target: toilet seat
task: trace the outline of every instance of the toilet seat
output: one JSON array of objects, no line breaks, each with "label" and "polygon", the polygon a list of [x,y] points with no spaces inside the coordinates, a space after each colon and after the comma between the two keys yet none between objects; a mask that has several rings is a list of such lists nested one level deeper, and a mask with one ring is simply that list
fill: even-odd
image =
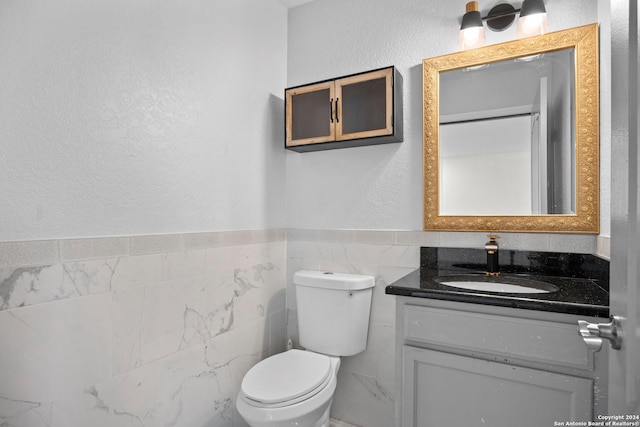
[{"label": "toilet seat", "polygon": [[295,350],[289,351],[272,356],[260,362],[251,368],[244,377],[241,386],[242,395],[252,406],[277,408],[292,405],[309,398],[321,391],[331,380],[331,359],[327,356],[307,351]]}]

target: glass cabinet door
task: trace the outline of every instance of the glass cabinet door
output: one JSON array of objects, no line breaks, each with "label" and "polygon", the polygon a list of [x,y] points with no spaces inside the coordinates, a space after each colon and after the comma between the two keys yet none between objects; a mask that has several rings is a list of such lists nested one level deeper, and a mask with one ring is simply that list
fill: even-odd
[{"label": "glass cabinet door", "polygon": [[393,134],[393,76],[391,68],[381,70],[336,80],[336,139],[340,140],[388,135]]},{"label": "glass cabinet door", "polygon": [[286,146],[306,145],[331,141],[335,141],[334,90],[334,81],[301,87],[286,90]]}]

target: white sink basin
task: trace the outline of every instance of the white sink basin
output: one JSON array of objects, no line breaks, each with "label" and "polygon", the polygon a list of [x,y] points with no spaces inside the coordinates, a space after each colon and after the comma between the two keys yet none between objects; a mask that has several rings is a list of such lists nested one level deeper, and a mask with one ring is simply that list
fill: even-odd
[{"label": "white sink basin", "polygon": [[443,285],[463,289],[496,293],[502,293],[535,294],[555,292],[559,289],[551,284],[526,278],[506,278],[485,276],[461,275],[459,276],[443,276],[434,278],[435,281]]},{"label": "white sink basin", "polygon": [[528,287],[524,286],[501,283],[466,281],[453,281],[451,282],[439,282],[442,284],[458,288],[490,292],[507,293],[548,293],[552,291],[541,289]]}]

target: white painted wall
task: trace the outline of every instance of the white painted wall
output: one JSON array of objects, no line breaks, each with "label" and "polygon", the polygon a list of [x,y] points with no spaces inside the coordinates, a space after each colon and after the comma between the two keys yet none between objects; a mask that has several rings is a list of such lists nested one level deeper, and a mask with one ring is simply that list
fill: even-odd
[{"label": "white painted wall", "polygon": [[[317,0],[291,10],[289,14],[287,85],[291,86],[395,64],[404,78],[404,143],[309,153],[287,152],[287,225],[291,228],[316,229],[385,229],[422,230],[422,78],[421,63],[424,58],[455,52],[459,25],[466,1],[412,0],[391,3],[385,0]],[[597,22],[597,3],[578,0],[550,0],[546,2],[551,31]],[[515,24],[503,33],[488,33],[488,44],[515,39]],[[608,236],[609,218],[603,216],[602,233]],[[606,181],[600,186],[606,202],[609,187]],[[486,13],[494,4],[483,3],[481,12]],[[603,134],[602,147],[608,147],[608,136]],[[611,120],[605,116],[602,121]]]},{"label": "white painted wall", "polygon": [[281,99],[286,77],[287,10],[278,0],[156,1],[97,0],[81,3],[74,1],[11,0],[0,3],[0,241],[167,233],[283,227],[284,217],[283,105]]},{"label": "white painted wall", "polygon": [[[316,0],[288,11],[277,1],[253,0],[191,3],[138,1],[93,2],[81,7],[69,0],[52,3],[31,0],[2,2],[0,20],[0,241],[147,234],[275,227],[338,229],[422,229],[421,91],[421,59],[455,51],[456,34],[465,1],[413,0],[391,4],[382,0]],[[382,66],[395,64],[404,76],[405,142],[398,144],[314,153],[282,153],[282,88]],[[596,5],[578,0],[546,2],[553,30],[597,21]],[[607,162],[603,162],[602,198],[602,235],[609,235]],[[488,33],[490,43],[514,38],[514,27],[503,33]],[[608,135],[603,131],[601,155],[608,156]],[[604,116],[600,126],[607,130],[610,118]],[[285,162],[287,171],[285,213]],[[610,93],[604,86],[603,99]]]}]

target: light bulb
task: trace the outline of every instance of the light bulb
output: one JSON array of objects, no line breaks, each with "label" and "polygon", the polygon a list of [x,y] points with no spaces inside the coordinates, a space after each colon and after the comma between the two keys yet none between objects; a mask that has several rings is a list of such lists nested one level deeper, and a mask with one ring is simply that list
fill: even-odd
[{"label": "light bulb", "polygon": [[543,0],[524,0],[521,9],[517,29],[517,38],[523,38],[545,34],[548,30],[548,23],[546,9]]},{"label": "light bulb", "polygon": [[533,15],[521,16],[519,19],[517,29],[517,38],[524,38],[538,35],[542,35],[548,32],[548,21],[546,13],[538,13]]},{"label": "light bulb", "polygon": [[460,29],[458,40],[458,50],[461,51],[466,50],[473,49],[484,46],[486,43],[485,33],[483,27],[471,27],[461,30]]}]

